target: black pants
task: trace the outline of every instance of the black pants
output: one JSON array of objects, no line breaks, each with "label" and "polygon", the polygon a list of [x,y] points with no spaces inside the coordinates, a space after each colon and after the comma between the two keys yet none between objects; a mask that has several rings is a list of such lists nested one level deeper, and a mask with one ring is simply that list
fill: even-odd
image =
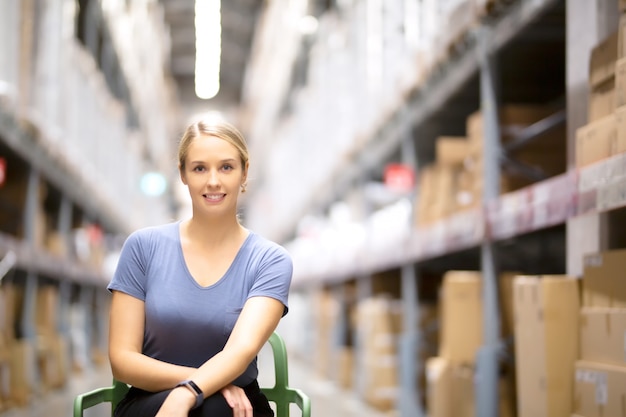
[{"label": "black pants", "polygon": [[[131,387],[128,393],[115,409],[114,417],[154,417],[167,397],[171,390],[162,391],[154,393]],[[232,409],[228,404],[222,394],[218,392],[206,398],[201,406],[189,412],[189,417],[232,417],[233,413]],[[274,414],[265,395],[261,391],[256,380],[243,388],[252,405],[254,417],[273,417]]]}]

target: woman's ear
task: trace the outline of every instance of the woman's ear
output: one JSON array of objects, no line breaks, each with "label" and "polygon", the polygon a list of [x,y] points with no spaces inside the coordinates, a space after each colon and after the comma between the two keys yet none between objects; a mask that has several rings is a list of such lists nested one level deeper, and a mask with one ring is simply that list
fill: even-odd
[{"label": "woman's ear", "polygon": [[243,173],[241,176],[241,183],[244,184],[248,179],[248,170],[250,167],[250,162],[246,162],[246,163],[243,168]]}]

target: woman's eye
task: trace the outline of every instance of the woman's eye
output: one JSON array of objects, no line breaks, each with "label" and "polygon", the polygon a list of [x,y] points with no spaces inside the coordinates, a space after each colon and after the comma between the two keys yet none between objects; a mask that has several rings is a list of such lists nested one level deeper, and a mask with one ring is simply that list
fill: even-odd
[{"label": "woman's eye", "polygon": [[197,166],[193,168],[193,171],[197,172],[201,172],[204,171],[204,167],[202,166]]},{"label": "woman's eye", "polygon": [[227,164],[223,166],[223,169],[227,171],[231,170],[234,168],[231,165]]}]

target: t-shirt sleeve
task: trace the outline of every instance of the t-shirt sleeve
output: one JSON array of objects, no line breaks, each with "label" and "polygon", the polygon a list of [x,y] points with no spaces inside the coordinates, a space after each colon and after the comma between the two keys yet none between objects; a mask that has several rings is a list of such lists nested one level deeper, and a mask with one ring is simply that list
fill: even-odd
[{"label": "t-shirt sleeve", "polygon": [[145,302],[146,262],[145,250],[142,243],[143,239],[141,234],[134,232],[127,239],[122,247],[118,263],[111,281],[107,287],[110,292],[115,290],[123,292],[141,300]]},{"label": "t-shirt sleeve", "polygon": [[255,296],[264,296],[274,298],[283,303],[284,307],[283,317],[288,311],[288,297],[293,271],[293,266],[291,257],[287,251],[282,247],[278,246],[266,254],[259,266],[258,273],[254,283],[248,295],[248,299]]}]

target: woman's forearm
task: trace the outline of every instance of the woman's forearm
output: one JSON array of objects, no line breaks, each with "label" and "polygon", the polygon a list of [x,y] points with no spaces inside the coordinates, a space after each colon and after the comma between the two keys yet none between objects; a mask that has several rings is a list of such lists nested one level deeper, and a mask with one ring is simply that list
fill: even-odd
[{"label": "woman's forearm", "polygon": [[176,365],[151,358],[143,354],[134,352],[118,352],[120,353],[110,355],[110,360],[112,369],[113,377],[118,380],[147,391],[155,392],[173,388],[179,382],[190,377],[191,374],[197,370],[194,368]]},{"label": "woman's forearm", "polygon": [[212,395],[231,383],[237,378],[244,373],[248,366],[255,357],[255,352],[247,352],[240,349],[225,349],[214,356],[206,362],[199,368],[191,373],[188,377],[194,381],[202,390],[205,396]]}]

